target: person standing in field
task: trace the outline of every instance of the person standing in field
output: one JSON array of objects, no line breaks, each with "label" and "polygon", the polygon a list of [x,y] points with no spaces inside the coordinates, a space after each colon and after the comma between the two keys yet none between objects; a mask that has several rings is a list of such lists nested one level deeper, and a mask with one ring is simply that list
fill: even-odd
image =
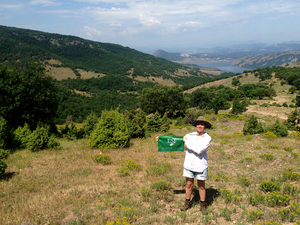
[{"label": "person standing in field", "polygon": [[211,137],[205,132],[205,128],[211,128],[211,124],[205,120],[204,116],[200,116],[198,119],[192,122],[192,125],[196,127],[196,131],[188,134],[183,137],[186,147],[186,153],[184,162],[183,167],[183,176],[186,177],[186,198],[184,204],[180,209],[181,211],[185,211],[191,207],[191,197],[194,183],[194,179],[196,178],[199,191],[200,199],[200,209],[203,213],[206,212],[206,208],[207,204],[205,202],[206,193],[205,188],[205,181],[207,178],[208,167],[207,158],[207,150],[210,145],[211,141]]}]

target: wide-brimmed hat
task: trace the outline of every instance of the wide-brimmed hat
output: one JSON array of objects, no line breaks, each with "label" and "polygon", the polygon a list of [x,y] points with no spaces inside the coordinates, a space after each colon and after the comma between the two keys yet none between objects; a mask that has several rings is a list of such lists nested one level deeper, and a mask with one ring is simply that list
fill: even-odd
[{"label": "wide-brimmed hat", "polygon": [[206,120],[204,116],[200,116],[196,119],[198,120],[193,121],[191,124],[196,127],[197,123],[200,122],[204,123],[205,124],[205,128],[211,128],[212,125],[207,121]]}]

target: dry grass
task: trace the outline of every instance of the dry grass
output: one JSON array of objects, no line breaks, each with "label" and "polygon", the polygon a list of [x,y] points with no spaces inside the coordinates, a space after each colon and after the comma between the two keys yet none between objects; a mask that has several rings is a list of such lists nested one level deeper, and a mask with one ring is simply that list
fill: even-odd
[{"label": "dry grass", "polygon": [[[290,136],[283,138],[269,139],[261,135],[245,136],[241,132],[244,124],[244,117],[230,118],[226,117],[226,111],[220,111],[219,115],[205,115],[213,123],[214,129],[207,131],[212,137],[212,144],[208,151],[209,169],[209,175],[206,183],[208,207],[207,215],[200,214],[198,201],[193,201],[193,207],[186,212],[180,212],[179,208],[183,203],[185,196],[184,178],[182,176],[182,167],[184,159],[184,152],[158,152],[155,135],[168,135],[181,136],[193,131],[193,127],[172,127],[168,133],[154,134],[146,139],[132,139],[130,148],[101,150],[88,148],[86,139],[75,141],[60,140],[61,146],[59,150],[46,150],[34,153],[25,149],[11,154],[7,160],[8,167],[5,179],[0,180],[0,206],[1,210],[0,225],[16,224],[26,221],[35,224],[61,224],[68,215],[74,214],[81,218],[81,224],[117,224],[118,219],[124,224],[159,224],[255,224],[272,220],[286,224],[296,223],[282,220],[276,210],[285,208],[290,210],[290,206],[271,207],[264,204],[252,205],[248,200],[253,193],[263,194],[259,188],[260,182],[273,180],[283,186],[286,181],[300,190],[299,180],[282,181],[283,174],[289,167],[299,174],[300,168],[300,158],[299,139]],[[276,107],[272,106],[268,108],[258,107],[264,102],[291,103],[294,95],[287,94],[288,85],[281,86],[278,81],[274,80],[278,96],[272,100],[257,101],[257,105],[250,105],[244,115],[255,114],[265,124],[271,124],[278,118],[285,119],[294,108]],[[129,171],[129,176],[121,176],[117,169],[124,159],[130,159],[141,165],[142,171]],[[149,173],[151,167],[159,163],[168,163],[172,165],[172,169],[164,174]],[[160,193],[152,188],[152,184],[159,181],[171,181],[172,185],[170,190]],[[104,165],[94,162],[90,157],[97,154],[109,155],[112,159],[112,164]],[[250,220],[249,215],[250,210],[259,210],[264,213],[263,217],[257,220]],[[265,153],[274,155],[274,160],[268,161],[258,156]],[[225,189],[234,194],[230,202],[222,193]],[[240,177],[249,178],[250,185],[245,187],[241,184]],[[299,192],[297,192],[288,203],[300,202]],[[243,82],[253,82],[249,74]],[[198,198],[196,188],[194,194],[194,200]],[[290,148],[293,152],[286,152],[284,148]],[[294,220],[299,219],[299,215]]]},{"label": "dry grass", "polygon": [[[258,187],[261,181],[280,180],[285,169],[293,167],[296,172],[300,170],[299,157],[295,158],[288,152],[284,151],[284,147],[291,147],[294,153],[300,154],[298,145],[299,140],[289,137],[270,140],[262,136],[245,136],[241,134],[244,121],[239,119],[227,119],[221,115],[207,115],[216,128],[207,132],[214,138],[208,151],[209,165],[209,177],[206,184],[209,206],[207,215],[200,214],[198,202],[193,203],[193,207],[186,212],[180,212],[179,208],[185,199],[182,171],[184,152],[158,152],[155,136],[164,134],[155,134],[146,139],[133,139],[129,148],[125,149],[110,149],[103,151],[86,147],[87,140],[71,141],[61,140],[61,150],[47,150],[34,153],[27,150],[18,151],[11,155],[7,161],[8,167],[6,179],[0,181],[1,211],[0,224],[16,224],[25,221],[37,224],[61,224],[65,217],[71,214],[75,214],[81,218],[83,224],[105,224],[119,219],[124,221],[125,216],[129,224],[205,224],[230,224],[238,222],[242,224],[253,224],[247,221],[247,211],[258,208],[264,211],[265,217],[259,220],[263,222],[272,219],[280,221],[279,217],[274,216],[277,209],[262,205],[256,207],[249,204],[249,195],[253,192],[259,192]],[[126,159],[131,159],[142,166],[142,171],[130,171],[128,176],[121,176],[117,170],[120,166],[120,162]],[[172,170],[162,175],[148,174],[149,168],[159,162],[172,164]],[[226,203],[223,196],[215,194],[224,187],[233,192],[239,190],[241,200]],[[151,184],[160,180],[172,181],[172,189],[162,194],[151,188]],[[112,164],[104,165],[93,162],[90,155],[101,154],[109,155],[112,159]],[[190,126],[182,128],[172,127],[167,135],[181,136],[194,130]],[[244,187],[239,184],[239,176],[246,176],[250,181],[250,187]],[[266,152],[275,155],[275,160],[269,161],[261,159],[259,155]],[[141,191],[142,187],[151,190],[148,197],[143,196]],[[290,203],[300,201],[299,192]],[[280,146],[274,150],[270,148],[270,144]],[[299,181],[290,183],[299,188]],[[247,157],[252,158],[252,162],[245,161]],[[224,211],[230,215],[230,219],[224,215]],[[197,190],[194,196],[197,200]]]}]

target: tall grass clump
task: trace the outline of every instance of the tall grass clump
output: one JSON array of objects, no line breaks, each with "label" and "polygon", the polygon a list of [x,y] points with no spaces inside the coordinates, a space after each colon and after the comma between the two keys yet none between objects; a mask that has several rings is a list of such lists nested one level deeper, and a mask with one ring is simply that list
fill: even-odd
[{"label": "tall grass clump", "polygon": [[104,165],[106,165],[111,164],[112,160],[112,158],[110,156],[101,154],[97,154],[99,155],[95,155],[91,156],[91,157],[94,162],[100,163]]},{"label": "tall grass clump", "polygon": [[141,165],[140,164],[136,162],[131,159],[127,159],[120,162],[120,164],[121,166],[117,168],[117,170],[121,176],[124,176],[129,175],[129,171],[141,171],[142,169]]}]

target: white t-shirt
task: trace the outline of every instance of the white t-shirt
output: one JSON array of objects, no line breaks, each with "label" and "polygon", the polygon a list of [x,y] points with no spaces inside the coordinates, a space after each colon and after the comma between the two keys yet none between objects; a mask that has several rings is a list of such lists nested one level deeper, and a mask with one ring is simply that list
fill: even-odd
[{"label": "white t-shirt", "polygon": [[196,172],[202,172],[208,167],[207,160],[207,155],[206,151],[208,148],[210,144],[211,140],[211,138],[206,132],[202,135],[198,136],[197,132],[193,132],[186,135],[184,136],[188,139],[185,141],[186,149],[186,154],[184,162],[184,168],[191,171]]}]

